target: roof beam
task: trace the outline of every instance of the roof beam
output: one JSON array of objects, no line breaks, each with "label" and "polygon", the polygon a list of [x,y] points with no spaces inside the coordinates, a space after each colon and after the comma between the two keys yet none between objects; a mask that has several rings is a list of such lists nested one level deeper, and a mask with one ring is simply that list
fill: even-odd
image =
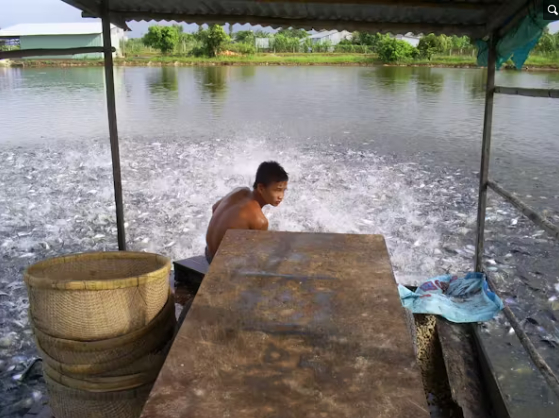
[{"label": "roof beam", "polygon": [[517,22],[528,14],[530,4],[532,4],[534,0],[511,0],[496,10],[488,20],[485,35],[488,35],[498,30],[501,37],[506,31],[502,30],[505,26],[509,27],[509,25]]},{"label": "roof beam", "polygon": [[101,12],[99,7],[87,7],[82,1],[76,0],[61,0],[66,3],[67,3],[73,7],[77,8],[83,12],[82,14],[87,13],[91,15],[90,17],[100,18],[101,16]]},{"label": "roof beam", "polygon": [[[109,21],[116,26],[125,30],[126,31],[131,31],[131,30],[128,26],[125,20],[121,18],[118,14],[113,13],[109,13]],[[88,12],[82,12],[82,18],[98,18],[98,16],[94,14],[92,14]]]},{"label": "roof beam", "polygon": [[268,26],[273,28],[286,27],[296,27],[309,30],[313,29],[320,30],[325,29],[375,31],[383,33],[426,33],[467,35],[472,37],[481,36],[485,30],[485,25],[454,25],[408,22],[378,22],[343,20],[315,20],[286,18],[243,15],[205,15],[175,14],[144,12],[122,12],[112,14],[126,21],[144,21],[148,15],[150,20],[161,21],[174,21],[188,23],[205,24],[217,23],[246,24]]},{"label": "roof beam", "polygon": [[[455,2],[431,0],[347,0],[343,1],[343,5],[369,5],[403,7],[442,8],[440,7],[456,9],[477,10],[483,10],[497,7],[492,3],[487,3],[481,2],[477,3]],[[339,4],[341,0],[260,0],[261,3],[303,3],[326,4]]]},{"label": "roof beam", "polygon": [[[61,0],[66,3],[67,3],[73,7],[75,7],[82,11],[82,18],[101,18],[102,15],[100,7],[92,6],[94,7],[89,7],[85,6],[83,2],[78,0]],[[131,29],[127,26],[126,21],[122,20],[115,16],[110,13],[110,19],[111,23],[125,30],[130,31]]]},{"label": "roof beam", "polygon": [[[78,48],[44,49],[30,49],[7,51],[0,51],[0,59],[14,59],[30,57],[43,56],[73,55],[92,53],[100,53],[104,52],[104,47],[79,47]],[[116,52],[116,48],[112,48],[112,52]]]}]

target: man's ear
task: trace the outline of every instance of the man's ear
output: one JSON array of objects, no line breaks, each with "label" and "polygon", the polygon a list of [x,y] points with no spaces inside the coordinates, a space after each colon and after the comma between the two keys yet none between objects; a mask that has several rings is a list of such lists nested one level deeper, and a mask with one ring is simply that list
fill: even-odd
[{"label": "man's ear", "polygon": [[258,183],[260,184],[257,184],[257,190],[259,193],[263,193],[263,192],[265,188],[263,184],[262,183]]}]

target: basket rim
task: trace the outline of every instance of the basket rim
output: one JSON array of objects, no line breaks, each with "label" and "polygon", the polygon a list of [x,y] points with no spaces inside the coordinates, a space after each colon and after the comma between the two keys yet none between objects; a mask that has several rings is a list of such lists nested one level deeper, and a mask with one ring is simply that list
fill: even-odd
[{"label": "basket rim", "polygon": [[51,340],[56,344],[68,349],[74,350],[80,352],[100,351],[117,347],[121,347],[133,342],[162,326],[167,326],[166,322],[168,317],[175,316],[175,309],[174,296],[170,290],[167,301],[163,307],[150,323],[134,331],[115,337],[98,340],[76,340],[57,337],[50,335],[33,323],[31,325],[36,338],[43,338]]},{"label": "basket rim", "polygon": [[[66,255],[52,258],[38,262],[26,268],[24,272],[24,282],[31,287],[37,288],[63,290],[111,290],[135,287],[138,287],[157,280],[161,278],[161,274],[166,271],[170,271],[171,266],[171,262],[170,258],[155,253],[126,251],[109,251],[105,252],[88,252]],[[148,273],[139,276],[115,278],[108,280],[54,280],[49,278],[35,276],[35,271],[41,269],[51,266],[68,263],[78,260],[126,259],[145,259],[147,258],[153,258],[161,267]]]}]

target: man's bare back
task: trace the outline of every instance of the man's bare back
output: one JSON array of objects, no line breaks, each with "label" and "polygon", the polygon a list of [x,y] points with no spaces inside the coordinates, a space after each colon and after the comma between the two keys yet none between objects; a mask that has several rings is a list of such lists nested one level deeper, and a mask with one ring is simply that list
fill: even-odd
[{"label": "man's bare back", "polygon": [[260,204],[255,199],[252,191],[248,188],[238,188],[213,205],[213,214],[207,231],[206,240],[209,253],[213,258],[225,234],[228,229],[247,229],[268,230],[268,222],[262,211]]},{"label": "man's bare back", "polygon": [[280,165],[274,162],[266,162],[261,164],[257,172],[253,190],[246,188],[237,188],[213,205],[213,214],[207,230],[206,241],[207,245],[206,252],[206,257],[210,263],[218,249],[223,238],[228,229],[268,230],[268,221],[261,209],[266,205],[278,206],[283,199],[287,184],[288,178],[287,174]]}]

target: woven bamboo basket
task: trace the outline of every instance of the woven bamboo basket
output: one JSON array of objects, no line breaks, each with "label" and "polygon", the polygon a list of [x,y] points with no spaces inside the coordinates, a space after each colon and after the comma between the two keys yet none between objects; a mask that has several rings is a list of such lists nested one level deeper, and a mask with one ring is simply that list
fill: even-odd
[{"label": "woven bamboo basket", "polygon": [[60,373],[72,375],[93,375],[106,373],[129,366],[133,363],[144,358],[164,345],[173,337],[176,325],[174,299],[171,293],[165,306],[152,322],[145,327],[122,336],[110,339],[86,342],[69,340],[52,337],[35,328],[34,330],[37,347],[44,361],[53,369]]},{"label": "woven bamboo basket", "polygon": [[90,376],[86,375],[80,376],[68,376],[57,371],[51,368],[45,361],[43,364],[43,372],[51,379],[60,384],[70,388],[92,392],[96,392],[100,393],[134,389],[149,383],[153,383],[156,379],[160,369],[147,370],[143,372],[134,374],[127,374],[119,376]]},{"label": "woven bamboo basket", "polygon": [[98,252],[73,255],[51,259],[34,264],[25,271],[24,278],[28,287],[30,306],[30,317],[35,327],[44,333],[51,336],[69,340],[86,341],[109,339],[133,332],[149,324],[161,310],[166,303],[170,289],[169,285],[170,259],[156,254],[132,252]]},{"label": "woven bamboo basket", "polygon": [[154,383],[149,383],[139,387],[132,389],[104,392],[96,392],[72,388],[64,385],[57,382],[46,373],[43,374],[46,382],[49,396],[49,404],[53,414],[57,418],[138,418],[140,415]]},{"label": "woven bamboo basket", "polygon": [[160,371],[166,359],[174,338],[171,337],[164,345],[131,363],[124,366],[107,371],[95,376],[110,377],[115,377],[145,373],[155,370]]},{"label": "woven bamboo basket", "polygon": [[[157,349],[134,361],[129,364],[97,374],[70,373],[63,369],[63,370],[52,368],[50,361],[43,361],[43,368],[54,380],[69,387],[85,389],[85,387],[79,386],[75,386],[69,382],[76,381],[97,383],[110,382],[129,381],[129,379],[135,379],[131,376],[141,377],[139,376],[157,376],[163,365],[172,344],[172,337]],[[58,378],[55,376],[64,376]]]}]

